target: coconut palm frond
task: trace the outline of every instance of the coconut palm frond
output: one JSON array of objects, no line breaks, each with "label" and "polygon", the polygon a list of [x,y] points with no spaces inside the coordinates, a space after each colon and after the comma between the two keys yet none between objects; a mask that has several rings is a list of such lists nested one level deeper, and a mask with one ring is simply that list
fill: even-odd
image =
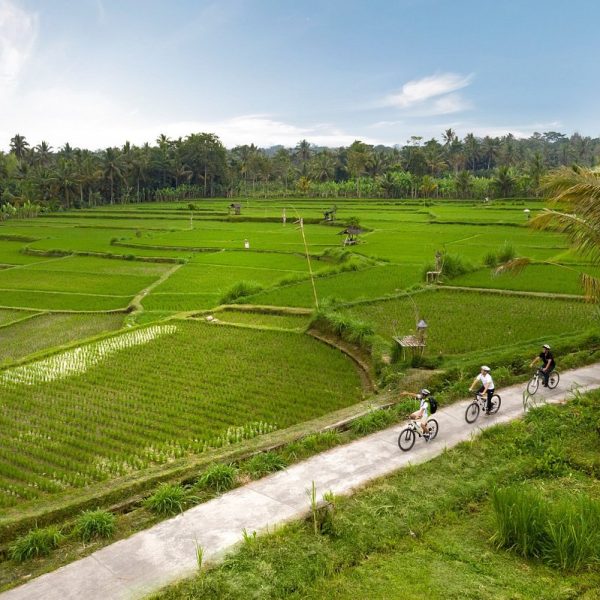
[{"label": "coconut palm frond", "polygon": [[563,167],[554,171],[542,179],[541,188],[545,194],[550,195],[550,203],[554,205],[562,203],[566,203],[575,206],[579,211],[589,205],[594,205],[596,200],[600,197],[600,172],[595,170],[576,167]]},{"label": "coconut palm frond", "polygon": [[600,302],[600,278],[595,277],[585,273],[582,273],[580,277],[582,286],[583,287],[586,299],[591,302]]},{"label": "coconut palm frond", "polygon": [[600,262],[600,228],[597,223],[582,218],[573,214],[561,213],[557,211],[545,210],[531,220],[531,226],[537,229],[552,229],[566,234],[567,235],[574,250],[595,262]]},{"label": "coconut palm frond", "polygon": [[597,208],[597,202],[600,197],[600,180],[593,182],[580,182],[572,185],[572,186],[556,195],[555,200],[558,203],[566,203],[572,206],[579,212],[591,208]]},{"label": "coconut palm frond", "polygon": [[544,209],[537,214],[529,221],[529,226],[535,229],[546,230],[555,228],[555,219],[557,215],[561,215],[566,213],[561,213],[557,211],[548,209]]},{"label": "coconut palm frond", "polygon": [[493,275],[497,276],[508,273],[517,274],[523,271],[524,268],[532,263],[531,259],[527,258],[517,258],[506,262],[500,265],[494,270]]}]

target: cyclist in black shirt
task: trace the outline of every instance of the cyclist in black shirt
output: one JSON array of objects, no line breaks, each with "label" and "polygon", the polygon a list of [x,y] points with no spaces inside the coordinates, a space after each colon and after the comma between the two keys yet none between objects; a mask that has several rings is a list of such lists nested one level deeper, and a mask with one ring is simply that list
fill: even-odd
[{"label": "cyclist in black shirt", "polygon": [[542,352],[531,362],[530,366],[533,366],[540,359],[542,363],[542,367],[540,369],[543,379],[543,384],[546,388],[548,385],[548,380],[551,372],[554,370],[556,363],[550,347],[548,344],[544,344],[542,348]]}]

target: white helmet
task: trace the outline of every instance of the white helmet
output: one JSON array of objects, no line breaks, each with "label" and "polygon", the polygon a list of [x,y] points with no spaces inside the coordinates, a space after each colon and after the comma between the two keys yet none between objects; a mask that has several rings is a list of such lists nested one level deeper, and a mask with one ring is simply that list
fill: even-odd
[{"label": "white helmet", "polygon": [[481,370],[483,371],[490,372],[491,370],[489,366],[483,365],[482,367],[481,365]]},{"label": "white helmet", "polygon": [[420,391],[420,395],[423,397],[425,397],[429,396],[431,392],[427,389],[426,390],[425,388]]},{"label": "white helmet", "polygon": [[546,344],[545,345],[544,343],[543,348],[550,350],[551,349],[550,345]]}]

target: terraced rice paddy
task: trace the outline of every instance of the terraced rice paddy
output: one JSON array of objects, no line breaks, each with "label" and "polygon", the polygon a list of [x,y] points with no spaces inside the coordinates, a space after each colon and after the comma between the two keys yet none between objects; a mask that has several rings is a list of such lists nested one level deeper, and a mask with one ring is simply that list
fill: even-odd
[{"label": "terraced rice paddy", "polygon": [[117,313],[88,315],[73,313],[30,313],[23,311],[14,311],[20,317],[19,321],[0,327],[0,366],[43,350],[110,331],[120,329],[123,325],[124,315]]},{"label": "terraced rice paddy", "polygon": [[[458,355],[476,350],[495,349],[542,339],[550,339],[566,332],[575,333],[586,331],[597,325],[595,307],[579,300],[542,299],[534,297],[442,290],[418,293],[407,297],[354,306],[345,310],[351,315],[374,324],[376,332],[388,339],[414,331],[415,312],[428,323],[427,342],[429,354]],[[570,327],[565,328],[566,321]]]},{"label": "terraced rice paddy", "polygon": [[0,506],[6,507],[59,491],[82,486],[232,442],[309,419],[360,400],[362,394],[356,369],[339,352],[301,334],[271,331],[259,331],[185,321],[139,329],[5,371],[0,376],[2,410],[0,420]]},{"label": "terraced rice paddy", "polygon": [[[580,301],[439,289],[420,291],[424,272],[439,250],[454,255],[473,271],[443,282],[448,285],[550,293],[582,294],[577,277],[591,266],[570,253],[562,235],[527,229],[522,204],[433,203],[372,200],[338,200],[338,225],[317,222],[333,200],[243,200],[241,217],[227,215],[228,200],[181,202],[105,207],[45,215],[31,220],[0,222],[0,508],[40,505],[58,493],[112,479],[322,415],[362,399],[357,368],[342,354],[304,334],[310,315],[262,314],[261,309],[214,311],[218,324],[206,322],[199,312],[217,308],[225,294],[242,282],[260,288],[241,292],[239,304],[314,309],[315,300],[297,216],[306,218],[305,235],[319,302],[371,323],[378,334],[389,342],[393,334],[413,332],[416,312],[428,320],[428,355],[452,357],[487,348],[503,349],[522,342],[558,338],[599,326],[594,308]],[[515,276],[491,277],[483,258],[508,243],[519,256],[539,261]],[[354,216],[365,230],[358,244],[341,253],[344,224]],[[532,201],[528,206],[534,212],[543,205]],[[280,222],[285,207],[288,222]]]},{"label": "terraced rice paddy", "polygon": [[500,275],[496,275],[494,271],[489,269],[482,269],[456,278],[450,283],[457,286],[463,286],[537,292],[546,292],[564,294],[582,295],[582,288],[580,278],[581,272],[587,272],[597,277],[600,276],[600,269],[595,268],[567,265],[562,266],[547,264],[534,264],[524,268],[521,272],[514,274],[509,273]]}]

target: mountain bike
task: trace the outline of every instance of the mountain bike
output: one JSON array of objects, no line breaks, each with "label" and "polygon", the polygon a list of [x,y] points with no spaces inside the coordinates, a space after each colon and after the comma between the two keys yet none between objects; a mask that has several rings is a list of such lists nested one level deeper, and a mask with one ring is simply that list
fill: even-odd
[{"label": "mountain bike", "polygon": [[437,422],[434,418],[427,421],[428,430],[428,434],[423,434],[423,432],[419,422],[412,419],[407,428],[401,431],[398,440],[398,444],[401,450],[408,451],[414,446],[417,436],[422,437],[427,441],[432,441],[437,436],[439,427]]},{"label": "mountain bike", "polygon": [[[465,418],[468,423],[473,423],[478,417],[481,411],[485,412],[485,408],[487,400],[487,397],[477,392],[473,401],[467,408],[465,412]],[[491,399],[489,412],[486,414],[493,414],[497,413],[501,405],[501,399],[498,394],[494,394]]]},{"label": "mountain bike", "polygon": [[[540,384],[540,380],[544,381],[543,380],[542,368],[538,368],[535,372],[529,381],[527,385],[527,391],[530,395],[534,395],[537,391]],[[556,388],[560,380],[560,376],[558,370],[552,370],[548,378],[548,388],[552,389]]]}]

